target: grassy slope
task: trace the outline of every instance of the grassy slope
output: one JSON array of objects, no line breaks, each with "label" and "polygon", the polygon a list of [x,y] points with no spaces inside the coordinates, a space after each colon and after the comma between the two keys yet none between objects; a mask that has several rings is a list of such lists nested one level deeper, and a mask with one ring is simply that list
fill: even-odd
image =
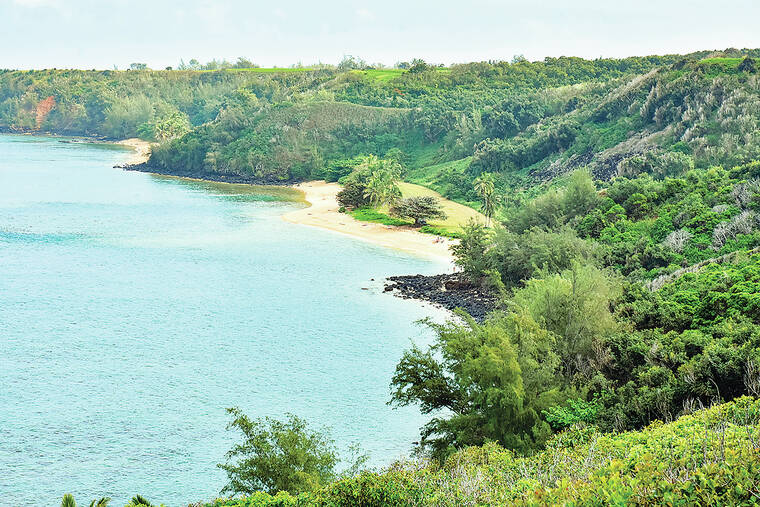
[{"label": "grassy slope", "polygon": [[442,197],[439,193],[424,186],[412,183],[404,182],[399,184],[403,197],[422,196],[431,196],[439,199],[443,209],[447,216],[447,220],[437,220],[431,221],[431,225],[442,227],[455,229],[467,224],[472,219],[485,223],[485,216],[470,207],[464,205]]},{"label": "grassy slope", "polygon": [[[453,189],[451,183],[444,178],[448,175],[454,174],[463,175],[471,163],[472,157],[467,157],[462,159],[439,163],[432,163],[425,165],[421,165],[413,169],[409,170],[406,176],[407,181],[426,187],[444,195],[448,195],[462,189]],[[462,204],[468,206],[473,209],[480,209],[480,203],[476,201],[457,200]]]},{"label": "grassy slope", "polygon": [[[374,81],[381,82],[387,82],[399,77],[406,71],[402,69],[368,69],[366,70],[355,70],[351,72],[354,74],[364,76]],[[446,73],[450,72],[450,69],[441,67],[436,69],[439,73]]]}]

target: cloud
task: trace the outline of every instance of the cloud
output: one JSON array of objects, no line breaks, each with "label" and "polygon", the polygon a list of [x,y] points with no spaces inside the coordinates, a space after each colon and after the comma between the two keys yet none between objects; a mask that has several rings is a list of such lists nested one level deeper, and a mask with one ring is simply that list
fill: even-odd
[{"label": "cloud", "polygon": [[58,7],[60,2],[57,0],[11,0],[12,4],[24,7],[32,8],[49,6],[50,7]]},{"label": "cloud", "polygon": [[364,8],[360,8],[356,10],[356,16],[361,19],[364,20],[369,21],[374,19],[375,17],[374,13],[368,9]]},{"label": "cloud", "polygon": [[203,20],[204,27],[208,32],[217,33],[227,32],[228,28],[228,12],[229,10],[227,5],[209,0],[201,0],[197,6],[195,12],[199,19]]}]

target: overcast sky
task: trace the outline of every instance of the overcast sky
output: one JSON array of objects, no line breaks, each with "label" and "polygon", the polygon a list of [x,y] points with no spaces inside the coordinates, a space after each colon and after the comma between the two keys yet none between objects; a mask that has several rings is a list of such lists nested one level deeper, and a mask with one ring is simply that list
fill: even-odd
[{"label": "overcast sky", "polygon": [[510,58],[519,53],[534,61],[549,56],[573,55],[591,58],[687,52],[704,49],[760,47],[760,0],[536,0],[532,1],[498,0],[394,0],[374,1],[352,0],[97,0],[0,0],[0,68],[124,68],[132,62],[143,62],[154,68],[177,65],[179,60],[247,57],[262,66],[288,66],[294,63],[337,63],[346,53],[387,65],[419,57],[435,64]]}]

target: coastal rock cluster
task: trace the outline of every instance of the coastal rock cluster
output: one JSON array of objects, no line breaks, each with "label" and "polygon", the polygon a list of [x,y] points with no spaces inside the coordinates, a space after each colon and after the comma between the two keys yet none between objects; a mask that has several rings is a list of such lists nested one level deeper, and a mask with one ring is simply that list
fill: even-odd
[{"label": "coastal rock cluster", "polygon": [[226,183],[240,184],[284,186],[293,183],[289,180],[282,180],[274,178],[262,178],[233,174],[224,174],[201,171],[188,170],[183,168],[177,168],[167,169],[148,162],[135,164],[131,163],[119,164],[113,167],[129,171],[133,171],[196,179]]},{"label": "coastal rock cluster", "polygon": [[392,276],[387,278],[384,290],[386,292],[394,292],[399,297],[406,299],[414,299],[426,301],[440,306],[451,311],[460,308],[469,314],[478,322],[483,322],[487,314],[497,308],[498,296],[485,288],[480,284],[469,281],[460,274],[442,274],[433,276],[417,275]]}]

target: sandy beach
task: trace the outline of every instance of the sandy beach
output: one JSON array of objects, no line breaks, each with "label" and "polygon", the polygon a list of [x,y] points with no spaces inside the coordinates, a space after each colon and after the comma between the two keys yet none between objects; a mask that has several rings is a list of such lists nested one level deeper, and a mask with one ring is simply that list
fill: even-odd
[{"label": "sandy beach", "polygon": [[322,228],[349,235],[382,246],[399,250],[445,262],[453,265],[453,256],[448,248],[456,241],[446,238],[441,238],[436,242],[437,236],[421,233],[409,227],[399,227],[358,221],[349,215],[338,212],[339,206],[335,196],[341,189],[341,185],[320,181],[311,181],[294,186],[303,192],[306,200],[312,206],[285,214],[282,218],[289,222]]},{"label": "sandy beach", "polygon": [[[339,206],[336,196],[342,187],[336,183],[329,183],[322,181],[311,181],[299,184],[294,187],[304,193],[305,200],[311,206],[282,215],[284,220],[293,223],[317,227],[352,236],[371,243],[444,262],[453,268],[454,258],[450,251],[450,246],[457,240],[421,233],[410,227],[400,227],[359,221],[347,214],[338,212]],[[133,148],[134,152],[126,160],[126,164],[141,164],[146,162],[150,156],[152,143],[136,138],[121,140],[118,144]]]},{"label": "sandy beach", "polygon": [[128,164],[140,164],[145,163],[149,159],[152,145],[152,143],[136,138],[130,138],[117,142],[117,144],[133,148],[134,153],[129,156],[125,162]]}]

